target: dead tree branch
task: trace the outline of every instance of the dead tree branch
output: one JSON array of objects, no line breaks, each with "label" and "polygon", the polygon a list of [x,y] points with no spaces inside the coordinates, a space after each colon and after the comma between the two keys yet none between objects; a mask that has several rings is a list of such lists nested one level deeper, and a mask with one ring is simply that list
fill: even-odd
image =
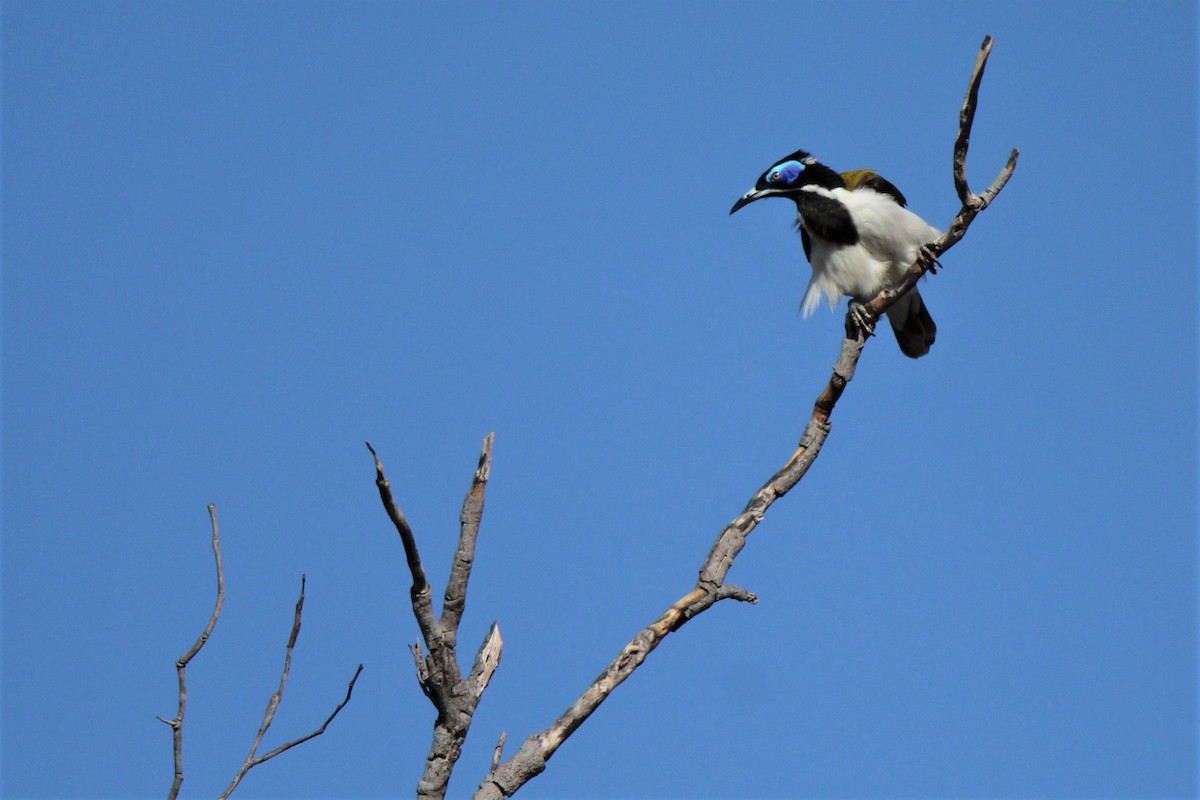
[{"label": "dead tree branch", "polygon": [[979,52],[969,83],[969,87],[960,112],[960,124],[953,151],[952,169],[954,186],[962,208],[940,238],[928,245],[898,283],[882,291],[863,306],[875,321],[887,308],[906,292],[927,272],[936,271],[937,259],[964,237],[969,226],[979,212],[986,208],[1004,187],[1014,172],[1020,149],[1013,148],[1006,163],[990,186],[982,194],[975,194],[970,191],[966,175],[966,162],[971,131],[977,104],[979,88],[994,39],[990,36],[986,36]]},{"label": "dead tree branch", "polygon": [[305,595],[306,578],[302,574],[300,594],[295,606],[294,619],[285,652],[285,658],[278,688],[269,699],[262,722],[246,758],[240,769],[218,799],[225,800],[233,792],[250,769],[272,758],[293,747],[322,734],[328,725],[349,701],[355,684],[363,668],[360,664],[349,683],[345,697],[335,708],[326,720],[315,730],[299,738],[286,743],[261,756],[255,756],[281,702],[290,669],[292,657],[300,629]]},{"label": "dead tree branch", "polygon": [[[269,701],[263,722],[258,731],[248,757],[230,784],[220,796],[223,800],[230,795],[250,769],[293,747],[320,735],[348,702],[363,665],[359,664],[349,684],[345,697],[318,728],[304,736],[280,746],[262,756],[255,755],[279,705],[290,669],[292,654],[299,634],[305,591],[305,577],[302,576],[300,595],[295,607],[294,619],[286,650],[285,661],[279,686]],[[167,800],[173,800],[177,797],[184,778],[182,763],[182,729],[187,697],[186,686],[186,667],[207,641],[215,626],[224,602],[224,577],[215,504],[208,505],[212,529],[212,547],[215,555],[217,578],[217,597],[214,609],[207,625],[195,643],[176,663],[179,687],[177,716],[171,720],[157,718],[172,728],[175,774]]]},{"label": "dead tree branch", "polygon": [[490,433],[484,440],[478,464],[460,514],[460,536],[444,595],[440,621],[434,616],[431,599],[431,591],[422,566],[413,532],[396,503],[381,462],[369,441],[367,445],[374,459],[377,485],[384,508],[401,538],[412,580],[410,595],[413,612],[429,655],[423,655],[420,644],[411,645],[419,684],[438,712],[424,772],[417,786],[417,798],[432,800],[444,797],[453,768],[459,756],[475,710],[500,660],[503,644],[498,627],[493,623],[478,650],[469,674],[464,679],[457,658],[457,633],[465,607],[467,589],[483,510],[485,489],[489,477],[494,435]]},{"label": "dead tree branch", "polygon": [[178,683],[178,703],[176,716],[171,721],[158,716],[158,719],[172,728],[174,761],[174,778],[167,800],[173,800],[177,797],[184,778],[182,762],[182,729],[187,700],[186,679],[186,669],[189,662],[196,656],[207,641],[215,627],[224,603],[224,582],[223,567],[220,547],[219,528],[214,504],[209,504],[208,509],[211,523],[212,541],[216,567],[217,589],[215,606],[206,626],[192,646],[176,663]]},{"label": "dead tree branch", "polygon": [[[752,593],[723,581],[754,528],[761,522],[770,506],[799,483],[817,456],[831,428],[829,418],[847,383],[851,380],[865,341],[848,319],[847,330],[831,378],[818,397],[797,448],[780,469],[753,495],[741,513],[721,531],[700,570],[697,584],[629,642],[584,693],[548,728],[529,736],[511,758],[492,769],[474,794],[475,800],[496,800],[510,795],[545,769],[547,760],[620,684],[629,677],[666,636],[722,599],[756,602]],[[965,172],[966,153],[982,75],[993,40],[988,36],[980,50],[960,116],[960,126],[954,154],[954,183],[963,207],[943,235],[923,252],[899,283],[880,292],[863,306],[875,319],[936,263],[936,259],[961,239],[975,216],[999,193],[1011,175],[1019,152],[1015,148],[1002,172],[982,195],[973,195],[967,187]]]}]

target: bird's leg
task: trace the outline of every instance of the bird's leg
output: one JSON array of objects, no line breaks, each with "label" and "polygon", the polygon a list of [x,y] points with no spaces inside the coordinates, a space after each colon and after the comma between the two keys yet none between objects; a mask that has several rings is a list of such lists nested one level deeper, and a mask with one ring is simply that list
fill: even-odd
[{"label": "bird's leg", "polygon": [[874,321],[863,304],[851,299],[848,305],[848,311],[846,319],[846,338],[854,339],[861,335],[864,340],[869,337],[874,335]]}]

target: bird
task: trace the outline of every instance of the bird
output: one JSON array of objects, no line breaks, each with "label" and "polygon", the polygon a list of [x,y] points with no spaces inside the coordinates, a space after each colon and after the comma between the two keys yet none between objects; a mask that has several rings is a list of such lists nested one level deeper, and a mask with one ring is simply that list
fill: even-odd
[{"label": "bird", "polygon": [[[908,208],[906,198],[895,186],[871,169],[838,173],[801,149],[775,162],[731,208],[730,214],[759,199],[778,196],[794,200],[797,210],[796,225],[813,272],[800,306],[807,318],[825,297],[832,308],[843,294],[851,299],[850,314],[869,336],[873,328],[859,306],[899,278],[923,248],[942,233]],[[915,286],[885,311],[903,355],[916,359],[927,354],[936,337],[936,326]]]}]

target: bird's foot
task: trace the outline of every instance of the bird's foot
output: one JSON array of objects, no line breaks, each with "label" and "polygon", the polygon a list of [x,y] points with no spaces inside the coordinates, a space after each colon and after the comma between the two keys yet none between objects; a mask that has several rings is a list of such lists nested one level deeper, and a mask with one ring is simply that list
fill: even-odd
[{"label": "bird's foot", "polygon": [[919,247],[919,256],[929,262],[928,272],[931,274],[936,274],[938,269],[942,266],[936,255],[930,246],[926,244]]},{"label": "bird's foot", "polygon": [[867,311],[864,305],[854,300],[850,300],[846,320],[846,336],[851,339],[858,338],[860,334],[864,340],[874,335],[874,320]]}]

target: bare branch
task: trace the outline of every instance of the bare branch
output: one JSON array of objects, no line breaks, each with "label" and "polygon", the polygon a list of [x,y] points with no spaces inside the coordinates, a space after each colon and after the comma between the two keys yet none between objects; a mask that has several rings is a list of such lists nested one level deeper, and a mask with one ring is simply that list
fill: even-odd
[{"label": "bare branch", "polygon": [[758,600],[757,596],[751,592],[741,587],[730,584],[726,584],[718,588],[716,599],[718,601],[725,599],[732,599],[753,604],[757,604]]},{"label": "bare branch", "polygon": [[413,656],[415,670],[418,682],[423,692],[432,699],[429,683],[430,670],[419,643],[414,643],[409,645],[409,649]]},{"label": "bare branch", "polygon": [[438,711],[425,768],[417,786],[417,796],[426,800],[439,800],[445,796],[448,783],[480,699],[500,661],[502,642],[498,627],[493,623],[477,654],[470,674],[464,679],[457,658],[457,631],[465,608],[466,596],[484,504],[484,494],[489,476],[494,435],[489,433],[484,440],[478,463],[460,515],[460,536],[446,588],[440,621],[434,617],[428,585],[418,556],[414,534],[394,501],[379,458],[369,443],[376,470],[376,481],[384,507],[400,535],[413,579],[412,599],[413,611],[429,653],[423,656],[419,644],[411,646],[420,687]]},{"label": "bare branch", "polygon": [[227,798],[240,780],[249,769],[270,759],[294,747],[323,734],[328,726],[332,721],[349,702],[357,680],[363,670],[363,665],[359,664],[348,685],[344,698],[333,710],[320,726],[307,734],[299,738],[286,743],[261,756],[254,758],[252,762],[243,765],[244,769],[232,785],[222,794],[220,798]]},{"label": "bare branch", "polygon": [[410,593],[414,614],[427,647],[432,651],[436,640],[441,637],[441,631],[433,612],[430,589],[420,559],[414,535],[405,517],[398,507],[391,492],[390,483],[384,476],[384,467],[370,443],[366,441],[366,445],[374,460],[376,473],[376,482],[382,502],[401,539],[407,562],[413,581]]},{"label": "bare branch", "polygon": [[[798,446],[782,467],[752,496],[742,512],[721,531],[700,570],[697,584],[647,627],[638,633],[585,691],[548,729],[530,735],[510,759],[493,768],[473,796],[477,800],[495,800],[512,794],[542,771],[553,753],[644,660],[666,636],[720,600],[729,598],[753,602],[755,597],[744,589],[725,585],[723,581],[749,536],[773,503],[793,488],[803,477],[816,458],[831,428],[829,417],[853,375],[865,341],[850,322],[830,379],[817,399]],[[976,63],[960,117],[960,129],[955,151],[955,185],[963,207],[943,236],[923,251],[898,285],[883,290],[864,307],[875,319],[934,265],[938,257],[961,239],[973,218],[997,195],[1013,172],[1018,152],[1014,150],[1005,168],[982,196],[969,194],[965,177],[966,152],[982,74],[993,39],[987,36]]]},{"label": "bare branch", "polygon": [[971,203],[971,195],[965,173],[965,167],[970,138],[978,96],[978,92],[987,60],[990,54],[993,41],[992,36],[985,36],[970,79],[967,94],[960,112],[959,130],[953,150],[954,178],[955,189],[962,206],[967,208]]},{"label": "bare branch", "polygon": [[474,694],[481,695],[488,685],[501,660],[503,643],[497,623],[493,622],[486,636],[477,653],[469,679]]},{"label": "bare branch", "polygon": [[209,504],[208,509],[211,523],[212,543],[216,567],[217,589],[215,606],[206,626],[192,646],[176,663],[178,683],[178,698],[177,715],[171,721],[158,716],[158,719],[172,728],[174,761],[174,779],[168,795],[168,800],[173,800],[177,797],[184,778],[182,762],[182,729],[186,708],[187,695],[186,684],[186,669],[189,662],[196,656],[207,641],[215,627],[223,606],[224,598],[224,584],[223,567],[220,547],[219,528],[214,504]]},{"label": "bare branch", "polygon": [[477,468],[471,486],[464,500],[460,518],[460,537],[444,595],[441,619],[442,632],[450,646],[456,644],[457,632],[465,606],[467,589],[474,558],[475,545],[482,516],[486,484],[489,477],[494,434],[490,432],[484,440]]},{"label": "bare branch", "polygon": [[507,739],[507,733],[502,731],[499,737],[493,753],[491,765],[491,772],[494,772],[500,762],[502,756],[503,748]]},{"label": "bare branch", "polygon": [[979,52],[960,113],[960,125],[954,148],[953,165],[953,180],[961,205],[961,209],[944,233],[934,242],[928,245],[898,283],[880,292],[863,307],[876,321],[884,311],[911,288],[927,272],[933,270],[938,258],[962,239],[975,216],[990,204],[1006,184],[1013,173],[1020,151],[1014,147],[1006,163],[990,186],[981,194],[971,194],[965,171],[967,155],[980,84],[993,41],[992,36],[986,36]]},{"label": "bare branch", "polygon": [[295,606],[294,619],[285,652],[285,658],[278,688],[269,699],[263,718],[246,759],[239,771],[220,797],[225,798],[229,796],[247,772],[254,766],[256,753],[266,732],[269,728],[282,697],[288,676],[293,652],[300,628],[305,591],[305,576],[302,577],[300,594]]},{"label": "bare branch", "polygon": [[293,652],[300,632],[305,592],[306,577],[302,575],[300,594],[295,605],[294,618],[285,652],[285,659],[278,687],[269,700],[261,723],[245,761],[229,785],[220,796],[220,800],[225,800],[233,792],[250,769],[272,758],[289,749],[323,733],[327,726],[349,701],[354,686],[363,668],[360,664],[350,682],[344,699],[318,728],[306,735],[278,747],[262,756],[255,756],[281,702],[290,669]]}]

